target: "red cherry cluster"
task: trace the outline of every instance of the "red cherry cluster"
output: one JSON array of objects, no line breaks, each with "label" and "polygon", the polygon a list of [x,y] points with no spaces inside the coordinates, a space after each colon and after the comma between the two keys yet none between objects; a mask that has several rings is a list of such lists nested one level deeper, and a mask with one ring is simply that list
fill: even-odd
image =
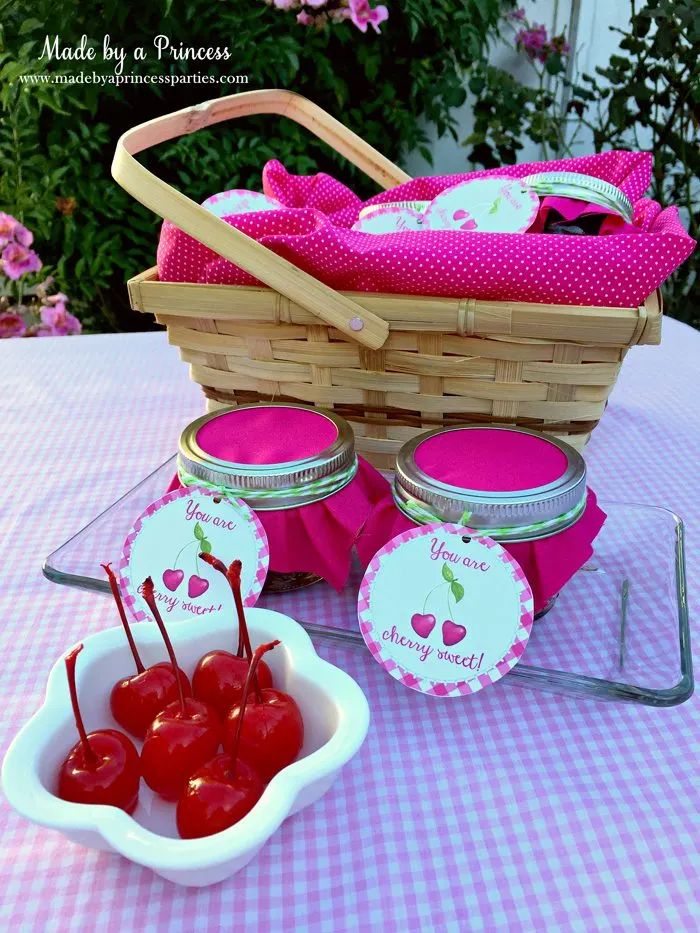
[{"label": "red cherry cluster", "polygon": [[[140,775],[152,790],[168,801],[177,801],[176,816],[178,830],[183,839],[211,835],[237,823],[255,805],[273,776],[296,759],[303,743],[304,725],[298,706],[291,696],[273,687],[271,672],[261,658],[280,642],[262,645],[252,652],[241,594],[241,561],[235,561],[228,567],[208,553],[199,556],[226,576],[232,591],[239,622],[239,639],[236,655],[220,649],[206,653],[197,664],[191,684],[177,663],[172,645],[156,603],[152,579],[145,579],[142,594],[161,632],[170,660],[145,669],[139,656],[122,604],[117,582],[108,564],[104,565],[136,666],[136,673],[115,683],[109,701],[114,719],[127,731],[143,741],[140,760],[133,743],[118,730],[100,730],[86,735],[79,709],[75,684],[75,659],[82,646],[74,650],[66,659],[71,697],[80,741],[67,756],[59,776],[59,796],[73,802],[110,804],[131,813],[136,808]],[[225,754],[216,754],[222,744]]]}]

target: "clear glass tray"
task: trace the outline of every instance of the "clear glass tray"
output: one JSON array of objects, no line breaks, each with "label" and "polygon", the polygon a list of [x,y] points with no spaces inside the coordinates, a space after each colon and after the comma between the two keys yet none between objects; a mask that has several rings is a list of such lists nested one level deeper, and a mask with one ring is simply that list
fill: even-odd
[{"label": "clear glass tray", "polygon": [[[600,503],[609,517],[595,544],[595,556],[566,586],[552,610],[534,625],[525,657],[501,683],[575,695],[635,702],[655,706],[669,706],[685,702],[694,691],[687,607],[682,521],[668,509],[615,502]],[[98,575],[100,561],[118,559],[125,536],[135,517],[152,501],[163,494],[176,470],[174,456],[113,504],[46,559],[43,573],[54,582],[108,594],[107,582]],[[294,593],[264,596],[259,603],[296,618],[315,637],[329,638],[343,645],[365,647],[357,626],[356,595],[362,571],[356,567],[347,586],[339,596],[324,582]],[[324,625],[330,601],[334,607],[334,626]]]}]

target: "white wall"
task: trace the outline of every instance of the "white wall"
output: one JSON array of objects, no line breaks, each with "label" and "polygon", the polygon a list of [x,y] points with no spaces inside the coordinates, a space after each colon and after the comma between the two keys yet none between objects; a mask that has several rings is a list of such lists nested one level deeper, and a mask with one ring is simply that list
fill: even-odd
[{"label": "white wall", "polygon": [[[565,29],[568,37],[572,20],[577,19],[578,51],[575,66],[577,72],[593,72],[596,65],[605,65],[618,46],[620,35],[610,31],[609,26],[625,27],[629,20],[630,10],[629,0],[522,0],[530,22],[544,23],[552,35]],[[437,140],[433,129],[429,146],[433,154],[434,162],[432,169],[418,153],[413,153],[406,159],[406,169],[411,175],[453,174],[471,170],[467,158],[468,148],[462,147],[449,136]],[[500,40],[494,45],[490,58],[492,63],[504,69],[525,82],[533,80],[533,69],[522,54],[515,51]],[[474,99],[470,94],[464,105],[455,112],[459,122],[458,134],[460,142],[470,134],[473,126],[471,114]],[[525,148],[519,153],[519,161],[531,161],[541,158],[537,145],[525,139]],[[575,150],[582,153],[592,151],[590,136],[582,135]]]}]

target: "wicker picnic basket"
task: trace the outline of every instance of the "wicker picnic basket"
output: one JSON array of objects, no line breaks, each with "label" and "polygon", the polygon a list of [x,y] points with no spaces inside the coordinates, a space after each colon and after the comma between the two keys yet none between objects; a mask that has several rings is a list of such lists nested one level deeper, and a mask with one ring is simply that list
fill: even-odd
[{"label": "wicker picnic basket", "polygon": [[353,424],[358,451],[378,467],[391,469],[400,446],[416,434],[438,426],[469,422],[512,424],[543,430],[582,449],[602,415],[628,347],[660,343],[662,306],[658,293],[636,308],[561,306],[516,302],[335,291],[212,214],[144,168],[132,155],[157,144],[228,119],[256,114],[279,114],[296,121],[355,164],[385,189],[409,180],[409,176],[312,102],[284,90],[261,90],[217,99],[137,126],[120,138],[112,167],[113,176],[135,199],[269,286],[257,287],[159,282],[155,267],[128,281],[132,308],[156,315],[207,397],[207,410],[253,401],[294,400],[337,411]]}]

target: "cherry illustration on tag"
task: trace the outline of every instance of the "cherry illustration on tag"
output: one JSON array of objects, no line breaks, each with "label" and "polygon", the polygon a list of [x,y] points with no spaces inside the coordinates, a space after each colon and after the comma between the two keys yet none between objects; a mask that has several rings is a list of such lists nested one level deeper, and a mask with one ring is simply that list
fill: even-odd
[{"label": "cherry illustration on tag", "polygon": [[121,575],[120,586],[125,606],[136,621],[150,617],[139,586],[147,576],[154,580],[154,596],[165,618],[216,617],[227,612],[228,587],[201,558],[201,554],[222,553],[228,560],[241,559],[246,573],[241,582],[245,605],[250,606],[256,602],[266,577],[269,553],[266,535],[258,517],[243,501],[219,495],[216,491],[194,486],[174,490],[153,503],[138,517],[125,541],[119,567]]},{"label": "cherry illustration on tag", "polygon": [[442,697],[466,696],[500,680],[518,662],[526,647],[533,621],[533,595],[523,572],[512,556],[498,542],[458,525],[435,523],[404,532],[387,543],[371,560],[361,585],[357,608],[362,636],[375,659],[390,675],[412,689]]}]

